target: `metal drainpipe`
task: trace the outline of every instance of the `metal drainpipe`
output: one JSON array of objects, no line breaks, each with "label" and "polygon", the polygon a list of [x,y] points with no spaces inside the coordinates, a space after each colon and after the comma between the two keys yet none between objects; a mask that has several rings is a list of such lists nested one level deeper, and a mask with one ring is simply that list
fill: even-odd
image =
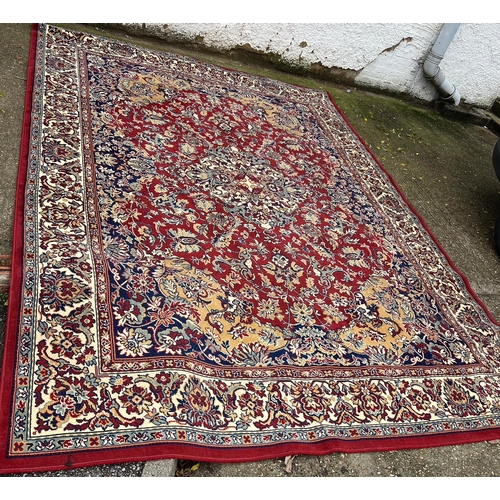
[{"label": "metal drainpipe", "polygon": [[449,23],[444,24],[437,39],[431,49],[423,65],[424,76],[436,87],[441,97],[446,101],[451,102],[455,105],[460,104],[460,95],[455,86],[449,81],[440,68],[439,65],[447,49],[459,27],[461,23]]}]

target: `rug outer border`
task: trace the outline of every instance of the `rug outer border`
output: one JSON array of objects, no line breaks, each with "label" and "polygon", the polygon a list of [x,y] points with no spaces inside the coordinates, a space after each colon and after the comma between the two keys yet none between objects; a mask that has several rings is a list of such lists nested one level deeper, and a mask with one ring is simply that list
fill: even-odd
[{"label": "rug outer border", "polygon": [[[168,459],[179,459],[210,462],[232,463],[274,459],[300,454],[317,456],[340,452],[350,453],[391,451],[405,449],[428,448],[472,443],[500,438],[500,429],[488,429],[473,431],[460,431],[437,435],[406,437],[373,438],[344,441],[337,438],[311,443],[288,443],[249,448],[233,449],[212,448],[200,445],[164,444],[151,444],[134,447],[122,447],[109,450],[95,450],[28,457],[8,458],[8,450],[13,380],[12,371],[16,362],[17,333],[19,320],[20,294],[22,283],[22,265],[24,257],[23,237],[24,227],[24,198],[28,167],[32,104],[38,36],[38,24],[33,24],[31,30],[30,50],[22,131],[14,217],[11,283],[0,386],[0,474],[68,470],[73,468]],[[451,267],[462,279],[467,290],[493,323],[500,326],[473,290],[466,276],[458,269],[420,215],[408,200],[395,181],[351,124],[328,91],[320,90],[327,94],[333,106],[384,174],[429,235]],[[218,65],[224,69],[237,73],[243,72]],[[306,90],[308,87],[293,84]]]}]

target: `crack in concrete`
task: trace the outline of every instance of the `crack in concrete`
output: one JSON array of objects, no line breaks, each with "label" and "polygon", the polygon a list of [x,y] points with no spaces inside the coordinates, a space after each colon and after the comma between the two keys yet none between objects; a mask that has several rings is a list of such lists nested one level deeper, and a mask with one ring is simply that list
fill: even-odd
[{"label": "crack in concrete", "polygon": [[379,55],[384,54],[382,53],[392,52],[404,42],[409,43],[412,41],[413,41],[413,37],[406,37],[402,39],[396,44],[383,50]]}]

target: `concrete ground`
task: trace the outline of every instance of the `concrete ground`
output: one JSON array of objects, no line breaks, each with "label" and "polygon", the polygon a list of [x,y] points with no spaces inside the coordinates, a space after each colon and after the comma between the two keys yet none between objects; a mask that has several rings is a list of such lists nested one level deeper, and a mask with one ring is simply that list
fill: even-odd
[{"label": "concrete ground", "polygon": [[[352,124],[391,175],[461,272],[467,276],[473,289],[495,318],[500,319],[500,261],[493,246],[493,230],[496,218],[500,215],[500,184],[492,167],[491,154],[498,136],[485,126],[467,123],[447,117],[431,106],[365,91],[334,82],[286,73],[243,53],[214,54],[180,45],[171,45],[143,37],[136,38],[104,26],[72,26],[68,27],[114,37],[155,49],[181,53],[216,64],[297,84],[328,90]],[[500,445],[485,442],[459,446],[378,453],[347,454],[339,453],[326,456],[299,456],[294,458],[290,471],[286,471],[284,459],[234,464],[178,462],[176,475],[180,477],[225,476],[353,476],[357,477],[380,476],[443,476],[500,476]],[[0,256],[10,254],[14,202],[30,33],[30,26],[22,24],[0,24],[0,225]],[[94,467],[67,471],[21,475],[29,476],[169,476],[174,474],[175,461],[136,463]],[[0,293],[0,349],[3,348],[7,305],[7,296]]]}]

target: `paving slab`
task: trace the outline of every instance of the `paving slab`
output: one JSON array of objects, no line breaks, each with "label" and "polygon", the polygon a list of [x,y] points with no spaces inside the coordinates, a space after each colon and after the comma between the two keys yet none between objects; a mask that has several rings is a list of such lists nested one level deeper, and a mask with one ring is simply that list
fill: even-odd
[{"label": "paving slab", "polygon": [[[493,245],[493,228],[500,211],[500,185],[491,163],[491,156],[497,135],[484,126],[460,121],[442,115],[438,110],[401,98],[388,97],[308,77],[289,74],[252,60],[205,52],[149,39],[133,38],[125,33],[98,25],[71,25],[70,27],[116,38],[158,50],[166,50],[192,56],[212,63],[301,85],[328,90],[349,120],[397,183],[461,272],[467,276],[474,290],[496,319],[500,318],[500,260]],[[484,442],[466,445],[380,453],[345,454],[337,453],[325,456],[299,456],[294,458],[288,472],[283,457],[278,459],[234,464],[202,463],[177,461],[177,475],[185,477],[228,476],[354,476],[358,477],[377,476],[500,476],[500,448],[498,444]],[[20,137],[30,26],[22,24],[1,24],[0,29],[0,63],[2,68],[0,82],[0,254],[10,253],[14,197]],[[148,477],[173,474],[173,460],[156,463],[123,464],[32,475],[45,476],[138,476]],[[6,311],[5,295],[0,294],[0,347],[3,343]]]},{"label": "paving slab", "polygon": [[13,209],[19,157],[20,142],[26,83],[26,77],[29,51],[30,35],[30,25],[16,24],[1,24],[0,29],[0,69],[0,129],[1,133],[0,162],[0,255],[10,253],[13,222]]},{"label": "paving slab", "polygon": [[158,461],[150,461],[145,463],[142,473],[142,477],[175,477],[176,473],[177,465],[177,460],[160,460]]}]

